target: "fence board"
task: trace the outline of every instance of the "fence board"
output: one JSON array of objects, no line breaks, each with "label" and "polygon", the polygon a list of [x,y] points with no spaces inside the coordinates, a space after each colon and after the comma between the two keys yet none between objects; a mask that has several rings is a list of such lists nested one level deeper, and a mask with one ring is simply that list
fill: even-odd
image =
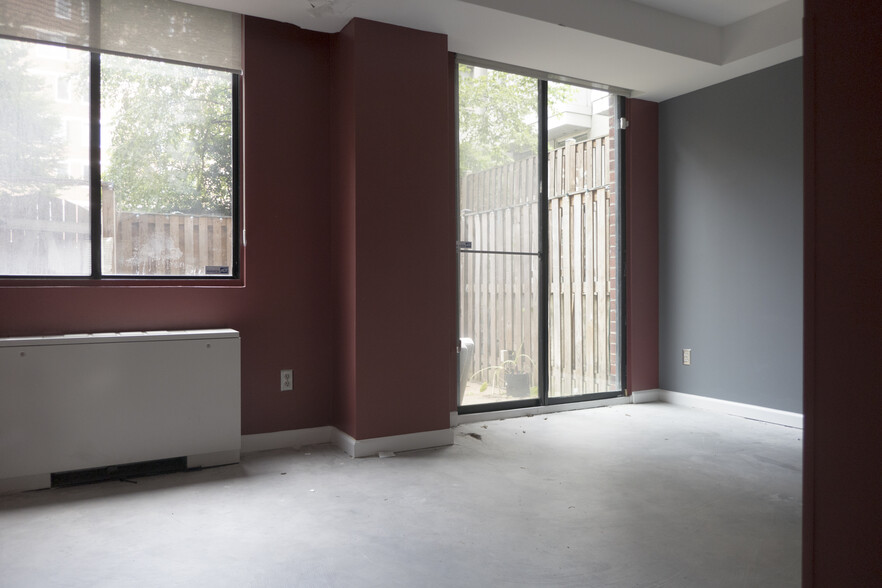
[{"label": "fence board", "polygon": [[[597,361],[597,376],[598,386],[602,388],[607,385],[608,363],[608,320],[598,320],[598,341],[596,349]],[[607,233],[608,225],[608,202],[606,190],[598,190],[597,194],[598,200],[598,225],[597,232],[598,250],[606,250],[608,241]],[[608,317],[609,310],[608,299],[608,264],[601,259],[598,264],[598,301],[596,314],[600,317]]]},{"label": "fence board", "polygon": [[[610,197],[615,193],[599,189],[613,181],[605,137],[600,139],[571,143],[549,153],[543,164],[548,166],[549,261],[548,312],[549,391],[553,396],[605,391],[615,381],[615,317],[609,313],[615,298],[615,219]],[[470,253],[461,255],[461,333],[474,339],[476,344],[472,373],[500,364],[502,350],[525,354],[532,361],[539,360],[538,333],[547,326],[538,324],[538,257]],[[460,207],[462,211],[461,239],[473,242],[475,250],[535,252],[540,250],[536,171],[540,159],[535,157],[464,177],[461,182]],[[531,385],[537,385],[539,374],[534,370]]]},{"label": "fence board", "polygon": [[[160,275],[203,274],[205,265],[232,265],[232,252],[230,244],[233,220],[229,217],[195,217],[176,214],[141,214],[117,210],[113,191],[105,187],[102,191],[101,230],[102,272],[109,275]],[[0,221],[4,229],[0,243],[0,274],[39,274],[88,272],[90,263],[90,216],[88,208],[56,197],[35,195],[23,197],[0,196]]]},{"label": "fence board", "polygon": [[601,161],[602,161],[604,173],[603,174],[603,184],[607,185],[612,182],[611,173],[611,164],[608,150],[609,146],[606,138],[601,139],[602,151]]},{"label": "fence board", "polygon": [[[476,350],[480,350],[480,367],[491,365],[490,356],[491,349],[489,327],[489,315],[487,311],[490,299],[491,278],[489,264],[490,256],[483,254],[479,254],[480,269],[478,282],[480,290],[475,314],[479,322],[479,328],[476,332]],[[478,215],[479,233],[481,241],[481,250],[486,247],[489,219],[487,215],[482,212]]]},{"label": "fence board", "polygon": [[135,230],[136,220],[137,216],[129,219],[129,222],[118,224],[117,235],[122,239],[115,243],[115,255],[117,263],[114,269],[114,273],[120,273],[131,274],[133,269],[132,265],[135,255],[133,234]]},{"label": "fence board", "polygon": [[585,250],[585,269],[583,281],[583,296],[584,342],[586,358],[586,370],[585,381],[586,389],[590,394],[597,391],[594,375],[596,371],[596,346],[595,333],[596,311],[594,291],[595,270],[596,266],[595,257],[594,228],[595,218],[594,191],[586,192],[585,201],[585,217],[582,234]]},{"label": "fence board", "polygon": [[[503,348],[508,349],[513,349],[513,316],[512,293],[512,256],[506,255],[501,258],[503,271],[502,280],[503,293],[502,298],[504,320],[503,325]],[[503,220],[502,225],[503,232],[502,239],[502,251],[512,252],[512,234],[513,224],[511,203],[513,199],[511,194],[508,199],[510,205],[505,208],[502,216]],[[507,172],[506,181],[509,177]]]},{"label": "fence board", "polygon": [[185,264],[188,269],[196,266],[195,240],[194,221],[194,216],[187,216],[184,220],[184,254]]},{"label": "fence board", "polygon": [[585,192],[578,192],[574,197],[572,208],[572,247],[573,253],[572,276],[571,280],[573,313],[572,319],[573,333],[573,378],[574,394],[580,394],[586,392],[584,380],[585,368],[584,364],[585,360],[583,342],[584,336],[583,309],[583,267],[584,253],[582,236],[584,200]]},{"label": "fence board", "polygon": [[549,201],[549,241],[550,245],[549,260],[549,316],[551,328],[548,339],[549,343],[549,390],[551,395],[559,395],[561,384],[561,374],[562,368],[560,335],[562,326],[561,319],[562,310],[561,305],[560,234],[561,230],[560,217],[560,199],[554,198]]},{"label": "fence board", "polygon": [[223,261],[225,261],[224,255],[223,228],[216,218],[211,218],[209,224],[211,249],[207,252],[208,265],[224,265]]},{"label": "fence board", "polygon": [[171,218],[169,221],[168,230],[168,234],[171,241],[175,245],[176,251],[174,259],[170,260],[169,273],[173,275],[180,275],[183,271],[183,248],[181,247],[182,243],[180,236],[181,232],[180,225],[180,220],[177,218]]},{"label": "fence board", "polygon": [[[488,321],[488,331],[485,338],[485,344],[487,347],[487,361],[488,365],[492,365],[498,362],[498,355],[496,354],[497,344],[497,318],[496,299],[497,279],[496,266],[497,256],[492,254],[487,256],[488,273],[489,277],[488,288],[488,305],[484,307],[486,309]],[[488,225],[488,247],[493,250],[495,243],[496,216],[486,212],[484,215],[487,219]]]}]

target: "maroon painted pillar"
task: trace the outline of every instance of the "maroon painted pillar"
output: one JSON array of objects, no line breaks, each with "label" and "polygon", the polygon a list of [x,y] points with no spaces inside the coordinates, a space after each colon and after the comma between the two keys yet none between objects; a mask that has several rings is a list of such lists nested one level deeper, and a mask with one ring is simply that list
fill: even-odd
[{"label": "maroon painted pillar", "polygon": [[357,440],[449,428],[449,400],[455,372],[455,232],[454,199],[450,183],[448,57],[446,36],[363,20],[354,19],[335,37],[332,44],[332,149],[335,154],[332,170],[335,259],[340,318],[338,349],[340,380],[334,409],[335,425]]},{"label": "maroon painted pillar", "polygon": [[[242,333],[242,399],[243,433],[252,434],[327,425],[330,418],[331,397],[336,384],[332,369],[334,307],[328,291],[331,286],[329,176],[329,50],[330,36],[276,21],[245,16],[243,23],[243,153],[244,223],[247,233],[245,285],[223,312],[240,318],[219,323],[239,327]],[[280,369],[293,369],[296,380],[294,393],[279,390]]]},{"label": "maroon painted pillar", "polygon": [[626,314],[626,385],[629,392],[659,388],[659,383],[659,268],[658,242],[659,238],[658,172],[658,103],[629,99],[627,103],[625,115],[629,122],[625,137],[625,198]]},{"label": "maroon painted pillar", "polygon": [[803,586],[882,586],[882,391],[882,112],[880,108],[882,48],[882,4],[877,0],[806,0],[804,27],[805,181],[805,318],[804,341],[805,434],[804,455]]},{"label": "maroon painted pillar", "polygon": [[331,144],[330,157],[334,162],[329,178],[332,207],[331,231],[332,255],[334,271],[334,295],[337,308],[335,319],[335,368],[336,386],[332,409],[332,424],[354,437],[356,430],[356,351],[355,347],[356,331],[356,252],[355,215],[356,209],[355,92],[355,59],[354,26],[349,26],[331,38],[330,87],[331,108],[330,129]]}]

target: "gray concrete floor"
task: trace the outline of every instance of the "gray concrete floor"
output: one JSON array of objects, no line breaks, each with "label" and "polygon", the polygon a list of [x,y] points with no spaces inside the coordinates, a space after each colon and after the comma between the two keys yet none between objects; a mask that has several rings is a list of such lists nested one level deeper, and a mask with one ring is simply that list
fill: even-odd
[{"label": "gray concrete floor", "polygon": [[569,586],[592,587],[797,587],[800,582],[801,479],[801,430],[663,404],[641,404],[610,407],[457,426],[454,446],[377,458],[352,459],[329,445],[249,454],[238,465],[193,472],[0,496],[0,586],[406,586]]}]

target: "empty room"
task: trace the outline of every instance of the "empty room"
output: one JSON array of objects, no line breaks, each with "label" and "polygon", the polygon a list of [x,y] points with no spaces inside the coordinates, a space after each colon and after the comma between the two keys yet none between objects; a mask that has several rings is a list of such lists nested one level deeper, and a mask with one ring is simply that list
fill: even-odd
[{"label": "empty room", "polygon": [[880,394],[882,185],[882,124],[876,104],[882,8],[868,0],[839,5],[829,0],[596,0],[529,3],[506,0],[197,0],[0,0],[0,586],[874,586],[882,575]]}]

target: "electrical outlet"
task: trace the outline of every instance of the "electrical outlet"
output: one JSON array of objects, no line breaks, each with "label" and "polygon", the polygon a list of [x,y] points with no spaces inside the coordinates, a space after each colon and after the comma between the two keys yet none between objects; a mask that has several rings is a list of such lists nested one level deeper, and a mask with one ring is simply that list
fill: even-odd
[{"label": "electrical outlet", "polygon": [[691,365],[691,349],[685,349],[685,347],[682,351],[682,357],[683,365]]},{"label": "electrical outlet", "polygon": [[289,369],[282,369],[281,372],[281,391],[293,391],[293,370]]}]

